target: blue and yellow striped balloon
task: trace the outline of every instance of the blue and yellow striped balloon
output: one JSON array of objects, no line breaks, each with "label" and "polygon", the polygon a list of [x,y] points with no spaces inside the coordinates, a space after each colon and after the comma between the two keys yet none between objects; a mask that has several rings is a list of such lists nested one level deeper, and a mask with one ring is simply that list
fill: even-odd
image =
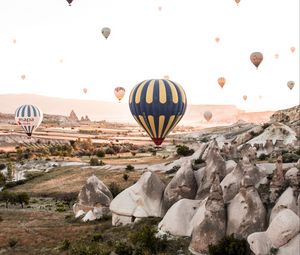
[{"label": "blue and yellow striped balloon", "polygon": [[153,79],[151,80],[146,80],[136,85],[132,90],[129,99],[129,105],[131,113],[140,126],[145,130],[157,146],[163,142],[165,138],[174,128],[182,118],[186,110],[187,104],[186,94],[182,87],[178,84],[172,81],[164,79]]}]

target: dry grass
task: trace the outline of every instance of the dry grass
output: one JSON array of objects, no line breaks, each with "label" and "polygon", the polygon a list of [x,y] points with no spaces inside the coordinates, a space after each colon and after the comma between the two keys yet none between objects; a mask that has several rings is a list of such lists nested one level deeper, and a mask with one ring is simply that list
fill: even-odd
[{"label": "dry grass", "polygon": [[[70,166],[66,167],[62,167],[56,168],[45,174],[30,181],[22,185],[17,186],[9,190],[16,192],[27,192],[34,196],[36,194],[42,194],[46,196],[56,193],[62,193],[79,192],[82,187],[86,182],[87,178],[95,174],[107,187],[110,183],[115,182],[123,189],[128,187],[134,184],[140,177],[143,173],[142,171],[138,171],[126,172],[127,175],[129,175],[129,179],[126,182],[123,178],[123,174],[125,173],[125,167],[116,170],[104,169],[107,166],[101,167],[90,167]],[[157,173],[161,178],[162,180],[168,182],[164,174]]]},{"label": "dry grass", "polygon": [[[6,254],[23,255],[28,254],[32,255],[37,254],[41,255],[46,254],[65,254],[59,250],[59,247],[65,239],[72,241],[77,240],[91,232],[97,223],[86,224],[82,223],[69,223],[65,220],[65,216],[71,213],[63,213],[27,210],[14,210],[0,209],[0,214],[3,220],[0,224],[0,254]],[[18,243],[14,248],[10,248],[8,244],[10,239],[15,239]]]}]

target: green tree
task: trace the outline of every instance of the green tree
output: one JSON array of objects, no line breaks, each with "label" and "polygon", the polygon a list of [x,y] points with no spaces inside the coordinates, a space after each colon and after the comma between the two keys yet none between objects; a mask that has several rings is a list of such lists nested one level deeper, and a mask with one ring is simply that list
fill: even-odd
[{"label": "green tree", "polygon": [[24,192],[20,192],[22,193],[17,193],[16,196],[16,202],[17,202],[22,206],[20,207],[24,208],[24,204],[26,204],[26,206],[29,202],[30,197],[29,197],[28,193]]}]

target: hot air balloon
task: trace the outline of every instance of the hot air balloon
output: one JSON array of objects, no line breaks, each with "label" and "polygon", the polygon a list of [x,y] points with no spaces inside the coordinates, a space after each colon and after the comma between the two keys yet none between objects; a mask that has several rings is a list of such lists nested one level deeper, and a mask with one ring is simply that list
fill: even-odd
[{"label": "hot air balloon", "polygon": [[164,75],[164,79],[169,80],[170,79],[168,75]]},{"label": "hot air balloon", "polygon": [[28,136],[30,137],[32,134],[38,127],[41,123],[43,118],[43,114],[41,110],[36,106],[32,105],[23,105],[19,107],[18,107],[15,113],[15,120],[17,124],[21,126]]},{"label": "hot air balloon", "polygon": [[87,88],[83,88],[83,92],[86,94],[88,90]]},{"label": "hot air balloon", "polygon": [[16,44],[16,39],[13,39],[13,43]]},{"label": "hot air balloon", "polygon": [[279,54],[275,54],[274,56],[277,60],[279,58]]},{"label": "hot air balloon", "polygon": [[114,89],[114,93],[117,98],[119,101],[120,102],[124,96],[125,94],[125,89],[122,87],[117,87]]},{"label": "hot air balloon", "polygon": [[134,118],[137,122],[147,133],[157,146],[161,145],[165,138],[174,128],[183,117],[187,106],[187,100],[185,92],[180,85],[170,80],[160,79],[153,79],[151,80],[146,80],[136,85],[132,90],[129,99],[129,104],[130,110]]},{"label": "hot air balloon", "polygon": [[244,94],[243,98],[246,102],[247,99],[247,96],[245,95]]},{"label": "hot air balloon", "polygon": [[25,74],[21,75],[21,79],[23,80],[27,77],[24,75]]},{"label": "hot air balloon", "polygon": [[71,2],[72,4],[73,0],[68,0],[66,1],[70,4],[68,5],[71,6]]},{"label": "hot air balloon", "polygon": [[102,28],[102,32],[103,36],[107,39],[109,36],[111,32],[111,29],[107,27],[103,27],[105,28]]},{"label": "hot air balloon", "polygon": [[222,89],[224,85],[225,85],[226,81],[227,80],[223,77],[219,77],[218,80],[218,84],[219,84]]},{"label": "hot air balloon", "polygon": [[290,49],[293,54],[295,50],[295,47],[291,47]]},{"label": "hot air balloon", "polygon": [[235,0],[236,4],[239,5],[240,1],[241,0]]},{"label": "hot air balloon", "polygon": [[262,96],[260,94],[259,99],[262,99]]},{"label": "hot air balloon", "polygon": [[59,62],[62,63],[63,63],[63,59],[60,59]]},{"label": "hot air balloon", "polygon": [[207,122],[209,122],[210,121],[212,117],[212,113],[209,111],[205,111],[203,115]]},{"label": "hot air balloon", "polygon": [[158,10],[161,11],[162,9],[161,5],[160,7],[159,5]]},{"label": "hot air balloon", "polygon": [[219,37],[216,37],[215,40],[217,43],[221,40],[220,39]]},{"label": "hot air balloon", "polygon": [[295,84],[295,82],[293,81],[289,81],[288,80],[287,85],[290,90],[292,90]]},{"label": "hot air balloon", "polygon": [[250,55],[250,59],[252,63],[256,66],[257,69],[258,67],[262,61],[263,59],[263,54],[259,52],[254,52]]}]

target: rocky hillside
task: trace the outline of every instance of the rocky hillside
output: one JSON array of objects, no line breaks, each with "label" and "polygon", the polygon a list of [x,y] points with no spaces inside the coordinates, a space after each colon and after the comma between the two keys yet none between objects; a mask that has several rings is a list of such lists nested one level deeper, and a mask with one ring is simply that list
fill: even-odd
[{"label": "rocky hillside", "polygon": [[300,105],[294,107],[282,110],[276,111],[270,118],[271,122],[279,122],[284,123],[290,126],[295,126],[300,125]]}]

